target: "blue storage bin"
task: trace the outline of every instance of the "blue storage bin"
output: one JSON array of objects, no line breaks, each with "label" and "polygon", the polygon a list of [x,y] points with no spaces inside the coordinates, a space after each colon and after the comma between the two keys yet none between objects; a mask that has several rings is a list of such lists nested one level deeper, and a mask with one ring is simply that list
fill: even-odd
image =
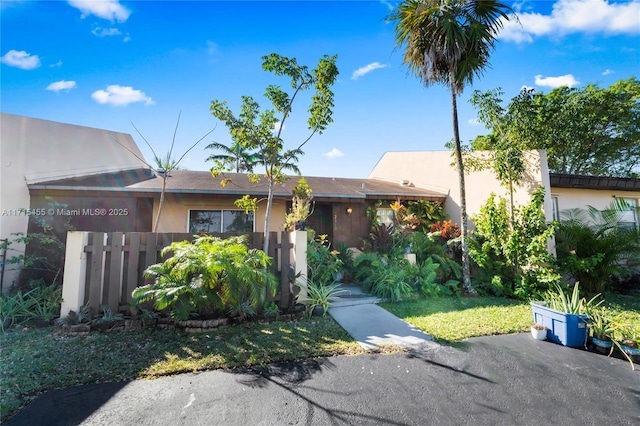
[{"label": "blue storage bin", "polygon": [[587,325],[588,315],[583,315],[569,314],[551,309],[539,303],[531,303],[533,314],[533,322],[546,326],[548,330],[547,336],[548,340],[570,347],[584,347],[587,336]]}]

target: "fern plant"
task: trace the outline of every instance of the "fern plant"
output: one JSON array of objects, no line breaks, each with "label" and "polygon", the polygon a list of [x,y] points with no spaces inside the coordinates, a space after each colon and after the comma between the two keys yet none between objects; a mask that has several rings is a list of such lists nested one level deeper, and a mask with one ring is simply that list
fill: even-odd
[{"label": "fern plant", "polygon": [[148,301],[153,301],[156,310],[169,309],[171,316],[177,320],[185,320],[194,315],[207,317],[224,315],[230,313],[237,315],[242,319],[261,311],[266,301],[267,292],[275,294],[277,283],[275,278],[267,268],[271,260],[263,251],[247,248],[245,236],[233,237],[225,240],[209,236],[196,237],[193,243],[186,241],[174,243],[162,250],[163,257],[169,253],[174,254],[164,262],[148,267],[144,274],[155,278],[155,283],[137,288],[133,293],[134,302],[138,304]]}]

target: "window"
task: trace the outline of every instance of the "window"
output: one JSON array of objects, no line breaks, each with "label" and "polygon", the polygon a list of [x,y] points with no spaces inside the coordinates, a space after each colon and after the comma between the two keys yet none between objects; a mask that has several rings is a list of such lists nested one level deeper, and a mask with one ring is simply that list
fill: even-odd
[{"label": "window", "polygon": [[392,225],[393,223],[394,215],[394,211],[390,208],[377,208],[376,212],[378,223],[388,225]]},{"label": "window", "polygon": [[254,225],[254,217],[253,213],[246,214],[244,210],[189,210],[189,232],[194,233],[210,233],[233,232],[249,232],[253,231]]},{"label": "window", "polygon": [[622,229],[627,228],[634,228],[638,227],[638,221],[637,200],[629,198],[620,198],[618,199],[623,209],[623,211],[619,218],[618,223],[618,227]]},{"label": "window", "polygon": [[559,215],[558,198],[557,196],[553,196],[551,197],[552,203],[552,217],[554,221],[559,221],[560,219]]}]

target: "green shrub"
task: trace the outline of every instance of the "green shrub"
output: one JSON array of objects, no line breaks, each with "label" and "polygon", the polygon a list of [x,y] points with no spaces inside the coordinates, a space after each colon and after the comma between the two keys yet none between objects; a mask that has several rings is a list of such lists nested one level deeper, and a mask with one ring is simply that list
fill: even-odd
[{"label": "green shrub", "polygon": [[617,225],[622,214],[624,207],[614,201],[608,208],[601,211],[591,207],[584,209],[572,209],[561,212],[561,221],[558,225],[556,249],[559,263],[563,272],[571,274],[581,285],[584,290],[591,293],[601,293],[611,288],[613,278],[620,278],[633,274],[633,268],[640,265],[640,231],[636,228],[622,228]]},{"label": "green shrub", "polygon": [[309,280],[319,284],[327,284],[332,282],[334,273],[338,272],[342,266],[342,262],[339,256],[339,252],[335,250],[331,250],[331,244],[328,240],[326,235],[320,235],[316,237],[314,230],[307,229],[307,255],[308,277]]},{"label": "green shrub", "polygon": [[186,241],[174,243],[162,250],[162,255],[173,253],[165,262],[150,266],[144,273],[155,278],[155,283],[137,288],[133,293],[134,303],[138,304],[153,300],[157,310],[169,309],[171,316],[177,320],[185,320],[194,314],[206,317],[226,315],[236,315],[242,318],[261,311],[265,305],[267,292],[275,294],[277,286],[276,278],[266,269],[271,260],[263,251],[247,248],[246,237],[233,237],[225,240],[215,237],[204,236],[196,238],[192,243]]}]

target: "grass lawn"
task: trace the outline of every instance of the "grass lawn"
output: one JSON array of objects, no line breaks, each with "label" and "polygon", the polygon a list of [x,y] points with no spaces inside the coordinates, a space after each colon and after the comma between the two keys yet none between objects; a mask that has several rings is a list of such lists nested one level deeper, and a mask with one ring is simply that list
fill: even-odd
[{"label": "grass lawn", "polygon": [[[477,298],[446,298],[424,299],[394,303],[381,303],[382,307],[432,336],[440,342],[452,342],[471,337],[490,335],[515,333],[528,331],[532,322],[532,313],[529,303],[494,297],[479,297]],[[640,292],[626,296],[615,294],[606,294],[605,299],[607,308],[615,312],[623,312],[632,326],[640,336]]]},{"label": "grass lawn", "polygon": [[221,329],[215,332],[190,335],[159,330],[151,330],[136,332],[94,333],[87,337],[62,337],[52,334],[52,328],[24,330],[15,329],[0,336],[0,422],[45,390],[82,384],[157,377],[187,372],[224,368],[231,368],[339,354],[356,354],[365,352],[332,318],[314,318],[294,322],[279,322],[249,323]]},{"label": "grass lawn", "polygon": [[479,297],[477,298],[433,298],[393,303],[381,303],[382,307],[432,336],[438,341],[443,342],[457,341],[470,337],[500,334],[507,334],[528,331],[532,321],[531,309],[528,303],[495,297]]}]

